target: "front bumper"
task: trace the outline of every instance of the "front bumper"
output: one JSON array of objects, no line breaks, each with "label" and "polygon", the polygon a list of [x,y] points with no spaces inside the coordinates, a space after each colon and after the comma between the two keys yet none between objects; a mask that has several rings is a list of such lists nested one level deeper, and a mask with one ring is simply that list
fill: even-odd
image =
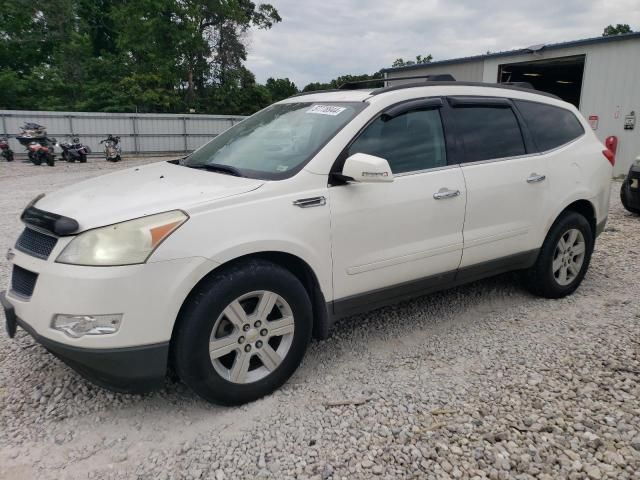
[{"label": "front bumper", "polygon": [[[12,277],[6,294],[0,295],[7,319],[7,330],[10,336],[16,325],[24,329],[37,341],[81,374],[97,384],[117,391],[142,392],[161,385],[167,369],[169,345],[175,321],[182,305],[194,285],[217,265],[208,259],[193,257],[120,267],[89,267],[58,264],[53,261],[64,246],[62,239],[49,260],[42,260],[16,250],[12,252],[14,264],[38,275],[31,297],[19,295],[12,291]],[[122,314],[122,322],[117,332],[104,335],[86,335],[80,338],[72,338],[50,326],[56,314],[81,315]]]},{"label": "front bumper", "polygon": [[0,292],[0,301],[5,312],[7,333],[13,337],[17,325],[29,333],[36,341],[84,377],[96,384],[114,391],[129,393],[144,393],[155,389],[161,386],[166,374],[169,349],[169,342],[133,347],[102,349],[94,349],[72,346],[48,339],[40,335],[25,322],[16,316],[14,306],[6,299],[5,292]]}]

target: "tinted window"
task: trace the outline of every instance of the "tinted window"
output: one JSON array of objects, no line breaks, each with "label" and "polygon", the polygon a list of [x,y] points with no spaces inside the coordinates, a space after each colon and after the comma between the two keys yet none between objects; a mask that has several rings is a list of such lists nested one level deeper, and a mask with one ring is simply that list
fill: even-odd
[{"label": "tinted window", "polygon": [[470,162],[515,156],[525,154],[525,148],[520,128],[515,115],[511,108],[503,108],[484,106],[454,108],[453,112],[457,133],[463,139],[465,150],[465,161]]},{"label": "tinted window", "polygon": [[573,113],[562,108],[528,101],[515,101],[517,107],[523,116],[526,123],[530,131],[539,150],[544,151],[552,149],[570,142],[583,134],[584,130],[582,126]]},{"label": "tinted window", "polygon": [[349,155],[357,153],[364,153],[384,158],[389,162],[393,174],[422,170],[446,165],[446,155],[443,131],[439,110],[422,110],[409,112],[384,121],[381,117],[374,121],[357,139],[349,149]]}]

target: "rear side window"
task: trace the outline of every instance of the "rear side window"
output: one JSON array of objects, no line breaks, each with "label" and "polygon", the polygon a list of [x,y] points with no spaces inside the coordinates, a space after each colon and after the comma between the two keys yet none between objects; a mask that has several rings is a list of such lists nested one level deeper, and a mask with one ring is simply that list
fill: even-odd
[{"label": "rear side window", "polygon": [[380,157],[387,160],[394,174],[418,171],[445,166],[446,162],[445,140],[439,110],[417,110],[408,112],[388,120],[380,117],[370,124],[355,141],[349,149],[349,156],[358,153],[364,153]]},{"label": "rear side window", "polygon": [[516,117],[511,108],[487,106],[468,106],[466,107],[457,107],[452,109],[457,134],[462,138],[465,150],[465,162],[471,162],[516,156],[526,154],[525,147],[521,131]]},{"label": "rear side window", "polygon": [[568,143],[584,134],[584,129],[579,121],[573,113],[568,110],[559,107],[528,101],[515,100],[514,102],[521,113],[533,138],[536,145],[540,151],[545,151],[553,149]]}]

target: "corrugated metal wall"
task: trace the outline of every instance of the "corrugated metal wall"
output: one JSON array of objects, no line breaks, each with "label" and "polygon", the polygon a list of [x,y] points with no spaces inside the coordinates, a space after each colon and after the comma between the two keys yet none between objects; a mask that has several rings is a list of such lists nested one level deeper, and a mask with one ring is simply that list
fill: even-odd
[{"label": "corrugated metal wall", "polygon": [[[476,81],[481,82],[483,75],[483,60],[453,64],[435,64],[431,66],[427,64],[422,68],[418,68],[406,71],[396,71],[387,73],[387,78],[391,81],[394,77],[427,75],[450,74],[457,80],[464,81]],[[394,85],[404,83],[409,83],[416,82],[416,80],[401,80],[394,82]]]},{"label": "corrugated metal wall", "polygon": [[16,153],[22,153],[25,149],[13,138],[21,132],[20,127],[26,122],[33,122],[46,126],[48,135],[62,141],[67,139],[73,133],[77,134],[83,143],[87,144],[94,153],[102,153],[102,146],[98,143],[109,134],[120,136],[123,154],[145,154],[192,151],[240,121],[246,117],[221,115],[194,115],[101,113],[0,110],[0,137],[9,136],[11,147]]}]

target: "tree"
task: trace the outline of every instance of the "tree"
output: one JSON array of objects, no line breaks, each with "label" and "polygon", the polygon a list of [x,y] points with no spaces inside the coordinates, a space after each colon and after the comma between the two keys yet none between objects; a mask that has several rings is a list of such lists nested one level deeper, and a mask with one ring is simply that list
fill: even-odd
[{"label": "tree", "polygon": [[616,26],[608,25],[604,30],[602,36],[611,36],[629,33],[633,33],[629,24],[617,24]]},{"label": "tree", "polygon": [[298,93],[298,89],[296,85],[288,78],[278,78],[280,79],[269,78],[266,82],[265,86],[269,92],[271,97],[272,102],[276,102],[289,97]]},{"label": "tree", "polygon": [[[0,106],[7,108],[159,112],[184,112],[193,107],[200,112],[241,114],[254,113],[273,95],[266,87],[257,84],[252,74],[245,69],[247,34],[251,27],[266,29],[281,21],[278,11],[270,4],[257,4],[250,0],[14,0],[2,2],[0,10]],[[222,91],[236,95],[235,99],[227,99]]]},{"label": "tree", "polygon": [[363,74],[353,75],[349,74],[340,76],[326,83],[315,82],[307,85],[303,88],[304,92],[310,91],[325,90],[337,89],[345,83],[354,82],[363,82],[371,80],[380,80],[385,77],[381,70],[373,74]]},{"label": "tree", "polygon": [[409,66],[419,64],[423,64],[430,63],[433,59],[433,55],[429,54],[423,57],[422,55],[417,55],[415,60],[410,60],[406,61],[402,58],[399,58],[394,61],[392,65],[393,68]]}]

